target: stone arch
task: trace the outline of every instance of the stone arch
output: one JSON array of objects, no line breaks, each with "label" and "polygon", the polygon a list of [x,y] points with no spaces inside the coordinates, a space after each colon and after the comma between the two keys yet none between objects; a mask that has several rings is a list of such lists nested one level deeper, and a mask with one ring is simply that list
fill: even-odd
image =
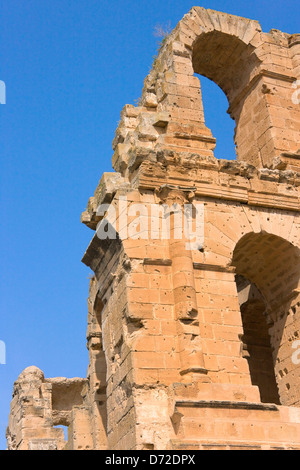
[{"label": "stone arch", "polygon": [[[215,140],[210,131],[205,126],[200,84],[194,73],[206,76],[213,81],[223,90],[229,101],[231,117],[235,120],[237,128],[237,136],[236,143],[239,148],[238,129],[239,125],[240,109],[233,111],[235,99],[246,87],[252,77],[252,73],[259,65],[261,61],[257,57],[255,47],[252,43],[255,37],[262,30],[257,22],[195,7],[189,12],[177,26],[160,52],[153,70],[146,79],[142,102],[145,106],[149,100],[147,96],[148,91],[155,91],[158,98],[160,110],[166,110],[170,113],[172,122],[180,119],[181,126],[177,126],[173,122],[171,127],[177,139],[184,129],[185,136],[179,137],[187,139],[188,133],[192,142],[187,145],[193,149],[201,148],[203,153],[212,155],[215,145]],[[184,144],[176,140],[175,144],[180,147]],[[242,161],[244,156],[237,151],[238,156]],[[203,141],[202,147],[198,141]]]},{"label": "stone arch", "polygon": [[[274,369],[281,403],[285,405],[298,405],[300,400],[298,388],[300,373],[299,365],[292,363],[293,343],[298,337],[300,326],[300,249],[284,238],[264,231],[256,233],[249,233],[243,236],[237,244],[233,253],[232,264],[236,269],[238,290],[240,295],[240,306],[247,306],[248,319],[244,325],[245,330],[249,329],[249,322],[259,311],[261,322],[267,327],[272,352]],[[257,289],[256,298],[250,298],[250,293]],[[248,310],[251,302],[252,309]],[[244,298],[247,292],[248,298]],[[262,322],[262,314],[265,320]],[[244,285],[241,281],[242,277]],[[266,343],[262,344],[266,347]]]},{"label": "stone arch", "polygon": [[205,249],[205,258],[206,262],[231,266],[234,251],[238,243],[244,236],[253,234],[268,233],[286,240],[296,247],[300,248],[298,214],[291,211],[279,211],[269,208],[256,207],[227,201],[227,211],[223,211],[223,204],[217,204],[215,210],[207,209],[206,218],[204,239]]},{"label": "stone arch", "polygon": [[192,54],[192,61],[194,72],[203,75],[216,83],[224,92],[227,97],[230,104],[231,104],[238,91],[243,87],[244,83],[248,81],[252,71],[260,62],[255,52],[255,48],[251,44],[247,44],[238,37],[222,31],[213,30],[209,32],[204,33],[197,37],[193,45]]},{"label": "stone arch", "polygon": [[254,46],[246,43],[239,37],[232,34],[217,29],[204,33],[197,37],[193,45],[192,54],[192,61],[194,72],[209,79],[219,86],[226,96],[229,104],[228,113],[235,123],[235,127],[233,139],[236,146],[236,154],[244,159],[243,150],[241,143],[244,139],[244,115],[251,115],[250,108],[246,101],[241,105],[235,106],[236,99],[245,88],[247,83],[249,83],[252,72],[259,66],[260,62],[256,54]]},{"label": "stone arch", "polygon": [[181,40],[186,44],[191,46],[196,38],[202,34],[208,33],[214,31],[228,34],[229,35],[238,38],[246,44],[249,44],[253,42],[256,35],[262,31],[259,22],[241,17],[231,15],[221,12],[203,8],[204,7],[193,7],[190,12],[186,14],[179,24],[178,29],[182,35]]},{"label": "stone arch", "polygon": [[[276,158],[281,158],[284,152],[297,153],[299,134],[296,130],[282,139],[283,128],[278,128],[278,100],[287,103],[291,85],[295,79],[292,58],[286,56],[286,49],[290,48],[288,35],[284,36],[279,32],[273,31],[267,34],[263,33],[258,22],[198,7],[194,7],[180,22],[163,44],[154,65],[153,69],[145,80],[141,105],[149,109],[167,112],[169,116],[163,121],[169,125],[159,136],[159,143],[175,150],[181,149],[194,151],[212,157],[215,144],[215,139],[205,125],[200,84],[194,73],[204,75],[219,85],[229,99],[229,113],[236,123],[235,141],[237,148],[237,160],[247,162],[259,167],[273,167],[276,163]],[[299,112],[295,106],[293,113]],[[279,61],[278,56],[283,56]]]}]

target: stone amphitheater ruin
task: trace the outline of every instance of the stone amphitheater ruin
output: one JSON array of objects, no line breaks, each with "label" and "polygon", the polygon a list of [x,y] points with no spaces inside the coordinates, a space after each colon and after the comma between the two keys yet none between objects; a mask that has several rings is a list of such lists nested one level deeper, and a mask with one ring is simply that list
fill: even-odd
[{"label": "stone amphitheater ruin", "polygon": [[[139,104],[124,106],[113,144],[113,172],[104,174],[82,217],[82,222],[96,232],[82,260],[94,273],[89,290],[87,340],[89,359],[87,378],[45,378],[41,370],[32,366],[22,372],[14,385],[7,435],[8,450],[72,449],[123,450],[300,449],[300,232],[299,209],[300,185],[300,100],[297,94],[300,76],[300,34],[289,34],[276,30],[264,33],[257,21],[194,7],[180,22],[164,42],[153,67],[146,79]],[[237,161],[214,158],[215,138],[205,124],[200,82],[195,73],[215,81],[228,97],[230,116],[234,119]],[[175,236],[180,209],[185,206],[203,208],[199,231],[203,231],[203,243],[189,245],[188,235]],[[139,207],[169,207],[170,237],[160,237],[146,229],[149,215],[143,214],[144,222],[133,212]],[[100,237],[98,232],[104,225],[117,227],[117,236]],[[159,227],[166,217],[162,210],[150,219]],[[60,425],[68,427],[68,441],[64,436]],[[115,220],[105,218],[105,210],[114,214]]]}]

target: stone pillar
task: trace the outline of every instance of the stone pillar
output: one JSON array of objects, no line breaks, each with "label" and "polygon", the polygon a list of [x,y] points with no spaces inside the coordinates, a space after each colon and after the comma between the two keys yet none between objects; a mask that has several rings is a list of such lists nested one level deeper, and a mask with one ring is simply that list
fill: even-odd
[{"label": "stone pillar", "polygon": [[189,246],[190,241],[186,232],[185,221],[185,205],[190,203],[190,198],[194,195],[192,191],[181,191],[170,188],[166,185],[160,193],[161,200],[169,206],[170,238],[169,245],[172,264],[172,270],[174,301],[175,319],[177,323],[178,344],[181,367],[180,373],[185,381],[189,381],[195,377],[198,380],[207,374],[204,363],[203,353],[201,347],[201,342],[199,326],[198,310],[195,285],[192,253]]},{"label": "stone pillar", "polygon": [[89,352],[89,365],[88,369],[89,389],[88,397],[91,409],[92,430],[93,444],[93,449],[103,450],[107,449],[107,419],[106,386],[106,361],[103,349],[101,322],[101,317],[103,305],[99,296],[98,284],[95,275],[90,282],[90,289],[88,303],[88,317],[87,340],[87,345]]},{"label": "stone pillar", "polygon": [[300,78],[300,34],[294,34],[290,36],[289,41],[289,45],[293,62],[295,75],[299,80]]},{"label": "stone pillar", "polygon": [[66,442],[64,438],[64,434],[63,429],[53,427],[52,412],[51,404],[52,398],[52,386],[48,383],[44,383],[44,375],[42,371],[36,367],[27,367],[20,375],[14,386],[13,399],[11,405],[11,410],[7,432],[8,450],[62,450],[65,446]]}]

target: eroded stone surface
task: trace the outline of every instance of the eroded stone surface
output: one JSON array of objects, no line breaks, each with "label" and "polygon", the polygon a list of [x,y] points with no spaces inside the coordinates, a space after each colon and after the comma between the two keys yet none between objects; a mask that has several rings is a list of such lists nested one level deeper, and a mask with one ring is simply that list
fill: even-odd
[{"label": "eroded stone surface", "polygon": [[[292,360],[295,345],[300,333],[300,229],[299,217],[300,165],[300,107],[292,99],[294,81],[300,78],[300,37],[275,30],[265,34],[257,21],[195,7],[182,20],[164,42],[154,66],[145,81],[139,106],[125,105],[113,143],[113,172],[104,174],[82,217],[82,222],[96,231],[82,261],[94,271],[89,291],[87,341],[90,356],[87,379],[45,379],[40,369],[28,368],[20,376],[15,385],[7,436],[9,449],[137,449],[141,450],[188,449],[300,449],[300,364]],[[179,207],[189,204],[203,206],[204,242],[188,250],[185,237],[176,237],[176,211],[170,212],[170,238],[157,238],[144,227],[136,237],[121,236],[133,227],[135,203],[146,208],[175,204]],[[214,80],[228,96],[230,116],[236,121],[235,137],[237,161],[216,160],[214,153],[216,140],[205,124],[200,84],[195,72]],[[99,239],[99,225],[109,211],[114,215],[109,221],[116,226],[117,236],[109,239]],[[57,425],[69,426],[67,442]],[[164,216],[159,212],[150,219],[160,225]],[[130,214],[124,223],[124,211]]]}]

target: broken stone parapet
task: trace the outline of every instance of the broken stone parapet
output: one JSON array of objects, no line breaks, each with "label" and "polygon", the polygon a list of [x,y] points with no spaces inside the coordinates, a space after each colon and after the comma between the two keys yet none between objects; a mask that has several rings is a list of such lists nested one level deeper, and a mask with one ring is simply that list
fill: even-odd
[{"label": "broken stone parapet", "polygon": [[87,379],[73,378],[74,379],[60,378],[46,379],[43,372],[39,368],[32,366],[24,370],[20,375],[14,385],[13,396],[9,424],[7,430],[8,450],[63,450],[66,445],[66,441],[63,429],[55,426],[70,426],[72,422],[73,406],[82,407],[84,399],[82,394],[87,384]]}]

